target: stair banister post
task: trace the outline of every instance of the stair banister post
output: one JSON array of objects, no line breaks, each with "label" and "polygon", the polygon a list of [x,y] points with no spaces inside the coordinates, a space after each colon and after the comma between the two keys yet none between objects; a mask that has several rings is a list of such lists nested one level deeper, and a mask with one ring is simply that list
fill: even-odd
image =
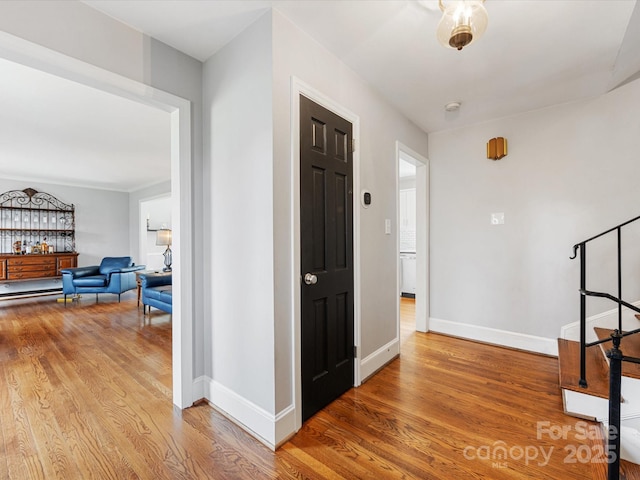
[{"label": "stair banister post", "polygon": [[622,304],[620,300],[622,299],[622,289],[621,256],[621,227],[617,227],[617,259],[618,288],[618,330],[622,333]]},{"label": "stair banister post", "polygon": [[580,249],[580,317],[580,374],[579,385],[584,388],[587,388],[586,373],[586,297],[583,292],[586,290],[586,243],[583,242],[579,245]]},{"label": "stair banister post", "polygon": [[609,420],[607,438],[608,480],[619,480],[620,476],[620,444],[621,400],[622,352],[619,348],[621,337],[621,333],[618,329],[611,335],[613,342],[613,348],[605,353],[610,360]]}]

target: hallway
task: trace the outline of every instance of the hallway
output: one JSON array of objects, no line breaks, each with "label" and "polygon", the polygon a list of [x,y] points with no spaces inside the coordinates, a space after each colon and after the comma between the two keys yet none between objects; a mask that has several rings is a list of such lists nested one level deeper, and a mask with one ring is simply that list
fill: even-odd
[{"label": "hallway", "polygon": [[[594,450],[589,441],[578,436],[576,419],[562,414],[556,359],[466,341],[435,334],[414,333],[411,318],[412,301],[403,302],[402,355],[360,387],[352,389],[306,422],[298,433],[274,453],[205,403],[180,411],[171,405],[171,343],[168,317],[155,311],[150,322],[136,306],[135,293],[127,292],[121,303],[106,297],[97,304],[88,297],[65,308],[50,297],[2,302],[0,313],[0,382],[6,387],[0,390],[0,479],[81,479],[85,478],[198,479],[373,479],[404,478],[427,479],[591,479],[591,464],[567,462],[570,446]],[[569,428],[566,438],[556,439],[539,429],[539,421],[548,426]],[[492,454],[501,454],[504,446],[509,458],[492,458]]]}]

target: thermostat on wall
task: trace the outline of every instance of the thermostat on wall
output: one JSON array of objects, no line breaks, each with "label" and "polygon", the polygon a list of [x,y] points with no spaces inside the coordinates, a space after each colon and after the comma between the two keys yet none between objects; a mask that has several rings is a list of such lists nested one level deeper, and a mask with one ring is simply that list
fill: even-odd
[{"label": "thermostat on wall", "polygon": [[371,205],[372,197],[370,192],[366,190],[363,190],[362,193],[362,199],[361,197],[363,208],[367,208]]}]

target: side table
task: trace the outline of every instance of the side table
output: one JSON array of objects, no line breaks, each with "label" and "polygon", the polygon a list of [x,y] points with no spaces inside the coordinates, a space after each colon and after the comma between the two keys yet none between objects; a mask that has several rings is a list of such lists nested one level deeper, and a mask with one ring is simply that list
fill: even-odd
[{"label": "side table", "polygon": [[141,285],[140,274],[158,273],[162,273],[161,272],[160,270],[140,270],[135,272],[135,275],[137,287],[137,307],[139,308],[141,296]]}]

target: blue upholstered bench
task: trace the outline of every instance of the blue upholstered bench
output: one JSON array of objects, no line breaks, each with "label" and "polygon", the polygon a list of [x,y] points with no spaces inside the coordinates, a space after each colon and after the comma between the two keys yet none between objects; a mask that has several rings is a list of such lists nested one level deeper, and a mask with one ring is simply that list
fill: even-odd
[{"label": "blue upholstered bench", "polygon": [[171,272],[159,272],[157,273],[142,273],[138,275],[141,283],[141,295],[143,306],[143,310],[146,314],[148,305],[149,313],[152,306],[168,313],[172,313],[172,276]]}]

